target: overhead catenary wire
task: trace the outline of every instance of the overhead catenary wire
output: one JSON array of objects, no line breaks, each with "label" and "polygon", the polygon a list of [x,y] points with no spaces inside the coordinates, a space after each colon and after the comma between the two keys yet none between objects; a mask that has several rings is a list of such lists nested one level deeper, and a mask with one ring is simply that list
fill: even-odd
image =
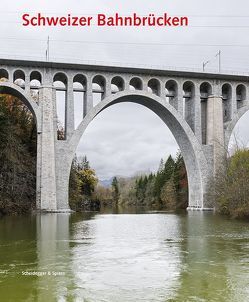
[{"label": "overhead catenary wire", "polygon": [[[121,45],[132,45],[139,46],[137,45],[164,46],[184,46],[192,47],[190,46],[197,47],[243,47],[248,48],[249,44],[215,44],[209,43],[211,44],[191,43],[165,43],[157,42],[153,43],[149,42],[142,42],[114,41],[102,41],[80,40],[69,40],[49,39],[50,42],[61,43],[71,43],[92,44],[107,44],[116,45],[114,44]],[[6,37],[0,37],[1,40],[7,40],[26,41],[30,41],[47,42],[47,39],[26,38]]]}]

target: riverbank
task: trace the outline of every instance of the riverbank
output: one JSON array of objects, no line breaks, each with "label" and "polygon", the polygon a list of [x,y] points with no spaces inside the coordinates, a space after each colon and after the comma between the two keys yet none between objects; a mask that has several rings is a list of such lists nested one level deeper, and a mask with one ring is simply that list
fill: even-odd
[{"label": "riverbank", "polygon": [[215,200],[215,205],[219,213],[230,216],[230,217],[240,219],[247,219],[249,222],[249,150],[245,148],[243,149],[238,149],[233,155],[228,158],[224,164],[224,168],[220,170],[220,171],[216,178],[215,185],[215,193],[213,197]]}]

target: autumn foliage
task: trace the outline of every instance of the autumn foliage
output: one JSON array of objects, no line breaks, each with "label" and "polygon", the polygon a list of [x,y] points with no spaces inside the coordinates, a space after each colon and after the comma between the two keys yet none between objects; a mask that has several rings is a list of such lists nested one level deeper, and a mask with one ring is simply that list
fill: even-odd
[{"label": "autumn foliage", "polygon": [[36,126],[32,115],[26,106],[15,97],[7,95],[0,95],[0,213],[5,214],[17,214],[27,212],[35,206],[36,178]]}]

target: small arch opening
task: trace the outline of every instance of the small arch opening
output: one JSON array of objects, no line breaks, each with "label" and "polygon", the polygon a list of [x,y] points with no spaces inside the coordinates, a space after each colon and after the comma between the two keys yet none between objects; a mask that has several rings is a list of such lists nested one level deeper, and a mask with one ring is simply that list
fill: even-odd
[{"label": "small arch opening", "polygon": [[166,101],[170,104],[177,109],[177,102],[178,90],[178,86],[177,82],[173,80],[168,80],[165,85]]},{"label": "small arch opening", "polygon": [[239,109],[244,106],[244,102],[245,102],[247,96],[246,95],[246,87],[242,84],[241,84],[236,87],[236,95],[237,105],[237,109]]},{"label": "small arch opening", "polygon": [[124,82],[123,78],[122,78],[118,76],[114,77],[111,81],[111,90],[112,94],[114,94],[120,91],[123,91],[124,89]]},{"label": "small arch opening", "polygon": [[207,99],[212,93],[212,87],[210,83],[206,82],[205,82],[201,84],[200,87],[200,91],[201,99]]},{"label": "small arch opening", "polygon": [[223,114],[224,122],[227,122],[231,117],[231,105],[232,89],[231,85],[226,83],[222,87],[222,91],[223,109]]},{"label": "small arch opening", "polygon": [[56,103],[57,123],[57,139],[60,140],[65,140],[66,138],[66,130],[65,132],[66,118],[65,114],[66,112],[66,104],[67,84],[67,78],[65,74],[61,73],[57,73],[54,77],[53,82],[53,86],[55,87],[56,91]]},{"label": "small arch opening", "polygon": [[92,83],[93,101],[93,106],[95,106],[100,102],[102,101],[105,95],[105,91],[106,81],[104,77],[100,75],[97,75],[93,78]]},{"label": "small arch opening", "polygon": [[36,71],[32,71],[30,75],[30,92],[33,99],[38,103],[39,97],[39,88],[41,87],[42,79],[40,72]]},{"label": "small arch opening", "polygon": [[25,73],[21,70],[16,70],[13,75],[13,80],[14,84],[18,85],[19,86],[23,89],[25,89]]},{"label": "small arch opening", "polygon": [[32,71],[30,75],[30,81],[35,80],[40,81],[38,82],[42,83],[42,77],[40,72],[36,71]]},{"label": "small arch opening", "polygon": [[130,90],[142,90],[143,88],[142,80],[140,78],[136,77],[131,79],[129,84],[130,86]]},{"label": "small arch opening", "polygon": [[189,81],[188,81],[183,84],[183,90],[184,106],[185,118],[188,123],[193,131],[194,131],[195,110],[195,102],[194,98],[195,94],[195,87],[193,82]]},{"label": "small arch opening", "polygon": [[150,79],[148,83],[148,91],[158,96],[160,95],[160,82],[156,79]]},{"label": "small arch opening", "polygon": [[194,95],[195,87],[193,82],[189,81],[188,81],[184,83],[183,86],[184,98],[192,98]]},{"label": "small arch opening", "polygon": [[4,69],[0,69],[0,82],[7,81],[8,81],[9,77],[8,71]]},{"label": "small arch opening", "polygon": [[74,124],[75,129],[76,129],[83,119],[85,114],[85,102],[86,82],[86,78],[84,75],[78,74],[73,79],[73,85],[74,105],[74,120],[75,126]]},{"label": "small arch opening", "polygon": [[210,83],[206,82],[205,82],[200,85],[201,109],[201,120],[202,138],[202,144],[204,144],[204,146],[207,142],[206,138],[207,134],[207,101],[209,96],[212,95],[212,87]]}]

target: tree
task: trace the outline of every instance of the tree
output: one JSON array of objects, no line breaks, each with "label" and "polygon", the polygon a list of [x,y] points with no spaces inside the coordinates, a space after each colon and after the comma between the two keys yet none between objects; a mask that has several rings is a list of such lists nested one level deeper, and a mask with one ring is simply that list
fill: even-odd
[{"label": "tree", "polygon": [[159,173],[163,172],[164,168],[164,164],[165,165],[163,160],[162,157],[159,164],[158,173]]},{"label": "tree", "polygon": [[175,162],[174,178],[174,182],[176,190],[177,196],[177,208],[181,208],[185,209],[188,205],[188,184],[187,173],[184,161],[182,156],[180,152],[177,155]]},{"label": "tree", "polygon": [[115,176],[112,181],[112,195],[115,202],[118,202],[120,194],[119,185],[117,177]]},{"label": "tree", "polygon": [[175,167],[175,163],[171,155],[170,155],[164,165],[163,170],[161,166],[162,160],[161,160],[158,172],[157,173],[155,178],[154,189],[154,194],[157,199],[160,200],[161,190],[164,185],[172,176],[174,172]]},{"label": "tree", "polygon": [[215,182],[215,196],[216,206],[219,212],[229,215],[233,217],[249,217],[249,155],[249,150],[244,148],[236,151],[234,155],[228,158],[226,168],[217,175]]},{"label": "tree", "polygon": [[94,170],[90,168],[86,168],[88,169],[83,169],[79,170],[77,174],[78,174],[79,184],[81,193],[87,197],[91,197],[95,187],[98,181]]},{"label": "tree", "polygon": [[72,165],[71,170],[69,184],[69,197],[70,205],[72,205],[78,202],[81,198],[80,199],[81,194],[80,187],[80,183],[78,175],[78,160],[76,155],[75,154]]},{"label": "tree", "polygon": [[0,212],[5,213],[21,213],[29,211],[31,208],[35,207],[35,199],[36,187],[35,183],[36,175],[36,127],[35,122],[31,113],[25,105],[15,97],[7,95],[0,95]]},{"label": "tree", "polygon": [[78,163],[79,168],[78,166],[78,168],[79,170],[90,169],[90,165],[86,155],[82,157]]},{"label": "tree", "polygon": [[81,207],[82,202],[87,201],[96,202],[94,194],[95,188],[98,182],[95,171],[91,168],[86,156],[79,159],[75,156],[72,164],[70,176],[69,189],[69,202],[71,207],[76,209]]},{"label": "tree", "polygon": [[165,207],[170,209],[172,210],[176,209],[177,205],[177,197],[175,185],[173,177],[171,179],[166,182],[162,188],[160,197],[162,202]]}]

